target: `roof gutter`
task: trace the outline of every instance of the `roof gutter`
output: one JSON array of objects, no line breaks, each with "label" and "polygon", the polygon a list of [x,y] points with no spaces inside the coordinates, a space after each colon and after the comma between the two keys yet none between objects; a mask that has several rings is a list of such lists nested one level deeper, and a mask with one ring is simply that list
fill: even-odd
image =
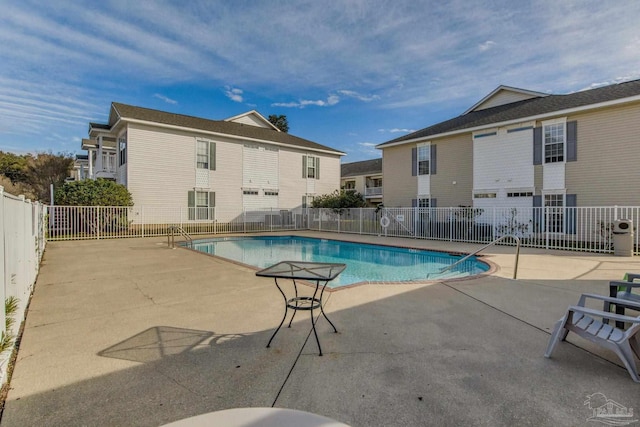
[{"label": "roof gutter", "polygon": [[324,150],[315,148],[305,147],[254,138],[240,136],[198,129],[166,124],[162,123],[145,121],[143,120],[120,117],[116,123],[112,127],[114,130],[121,122],[125,122],[151,126],[184,131],[185,130],[210,135],[239,140],[256,142],[291,148],[292,147],[299,149],[341,156],[346,155],[346,153],[334,150]]},{"label": "roof gutter", "polygon": [[467,133],[471,133],[476,131],[490,128],[501,127],[528,121],[544,119],[564,115],[596,109],[638,101],[640,101],[640,95],[609,101],[561,110],[551,112],[532,116],[527,116],[502,122],[490,123],[484,125],[431,135],[400,141],[393,143],[384,143],[376,145],[374,148],[381,149],[428,140]]}]

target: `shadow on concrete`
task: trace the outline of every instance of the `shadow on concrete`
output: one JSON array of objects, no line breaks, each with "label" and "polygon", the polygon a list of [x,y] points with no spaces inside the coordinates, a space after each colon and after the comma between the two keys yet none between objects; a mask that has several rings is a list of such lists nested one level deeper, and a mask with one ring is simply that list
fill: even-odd
[{"label": "shadow on concrete", "polygon": [[571,345],[560,345],[552,361],[542,357],[549,334],[447,286],[433,285],[355,306],[342,308],[338,299],[329,304],[330,316],[341,333],[335,334],[327,322],[320,320],[317,327],[326,356],[318,357],[314,340],[307,340],[310,330],[308,319],[300,319],[290,328],[283,328],[271,349],[264,348],[273,330],[271,328],[251,333],[217,335],[212,332],[168,326],[151,327],[100,352],[100,356],[131,362],[120,370],[12,401],[3,417],[2,426],[45,425],[49,426],[92,425],[154,426],[213,411],[238,407],[285,407],[315,413],[356,426],[487,425],[573,425],[585,423],[590,412],[583,407],[584,397],[597,391],[623,404],[634,404],[638,389],[623,369]]}]

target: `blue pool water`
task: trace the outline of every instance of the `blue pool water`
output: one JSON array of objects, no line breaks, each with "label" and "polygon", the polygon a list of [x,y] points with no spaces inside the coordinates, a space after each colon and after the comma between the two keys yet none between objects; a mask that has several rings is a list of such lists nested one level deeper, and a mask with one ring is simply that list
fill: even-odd
[{"label": "blue pool water", "polygon": [[488,270],[489,266],[473,257],[443,274],[438,273],[444,268],[459,260],[461,256],[437,252],[413,249],[292,236],[259,236],[255,237],[234,237],[218,238],[194,241],[193,249],[260,268],[265,268],[278,262],[286,260],[318,262],[345,263],[348,267],[339,277],[329,283],[328,287],[334,288],[360,282],[391,282],[460,277],[483,273]]}]

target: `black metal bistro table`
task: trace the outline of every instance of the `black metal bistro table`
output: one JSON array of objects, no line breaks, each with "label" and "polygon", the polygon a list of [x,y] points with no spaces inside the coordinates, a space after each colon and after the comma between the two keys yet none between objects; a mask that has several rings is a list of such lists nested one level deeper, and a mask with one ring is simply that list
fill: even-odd
[{"label": "black metal bistro table", "polygon": [[[268,348],[283,324],[288,313],[288,309],[292,309],[293,311],[288,327],[290,327],[297,310],[309,310],[311,315],[312,328],[319,348],[319,355],[322,356],[322,351],[315,326],[315,321],[313,310],[319,308],[323,316],[331,325],[336,333],[338,332],[335,326],[329,319],[323,309],[322,302],[323,293],[328,282],[334,279],[346,268],[346,264],[296,261],[283,261],[257,272],[255,276],[266,277],[272,277],[285,302],[285,312],[282,320],[268,342],[267,347]],[[312,296],[299,296],[296,280],[315,281],[315,290]],[[292,279],[294,286],[295,296],[288,299],[284,292],[278,283],[278,279]]]}]

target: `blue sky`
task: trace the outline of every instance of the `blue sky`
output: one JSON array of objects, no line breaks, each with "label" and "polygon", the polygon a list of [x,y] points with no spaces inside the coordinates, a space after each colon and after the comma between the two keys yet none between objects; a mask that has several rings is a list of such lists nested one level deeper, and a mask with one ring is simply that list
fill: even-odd
[{"label": "blue sky", "polygon": [[57,1],[0,0],[0,150],[23,154],[46,151],[78,153],[89,122],[106,122],[111,101],[219,120],[254,109],[264,115],[283,114],[289,118],[290,133],[346,152],[343,162],[363,160],[382,156],[374,145],[458,115],[501,84],[543,92],[566,93],[640,77],[640,2],[623,0],[551,0],[531,1],[495,0],[439,0],[265,1],[223,0],[155,1]]}]

